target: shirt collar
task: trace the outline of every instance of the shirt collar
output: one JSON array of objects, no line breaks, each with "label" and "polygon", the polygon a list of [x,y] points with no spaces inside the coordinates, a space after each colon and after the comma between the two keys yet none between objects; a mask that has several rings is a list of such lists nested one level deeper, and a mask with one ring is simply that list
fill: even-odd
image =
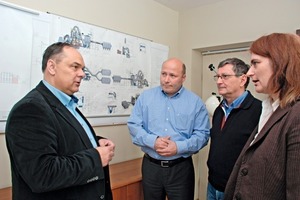
[{"label": "shirt collar", "polygon": [[272,109],[273,113],[278,107],[279,105],[279,99],[278,99],[273,102],[271,98],[269,97],[267,98],[264,100],[263,99],[262,106],[262,107]]},{"label": "shirt collar", "polygon": [[228,108],[236,108],[240,106],[240,105],[246,97],[248,95],[248,91],[245,91],[244,93],[237,98],[229,105],[227,103],[226,99],[223,100],[222,105],[223,107]]},{"label": "shirt collar", "polygon": [[45,80],[43,80],[44,85],[57,97],[64,106],[66,106],[74,104],[74,103],[77,104],[78,100],[78,98],[73,95],[70,96],[61,91],[50,84]]},{"label": "shirt collar", "polygon": [[[181,94],[184,89],[184,88],[182,85],[181,88],[173,95],[169,97],[172,98],[176,96],[180,95],[180,92]],[[161,90],[164,95],[168,96],[163,90],[161,86]]]},{"label": "shirt collar", "polygon": [[272,106],[274,112],[278,107],[279,105],[279,99],[276,100],[276,101],[272,103]]}]

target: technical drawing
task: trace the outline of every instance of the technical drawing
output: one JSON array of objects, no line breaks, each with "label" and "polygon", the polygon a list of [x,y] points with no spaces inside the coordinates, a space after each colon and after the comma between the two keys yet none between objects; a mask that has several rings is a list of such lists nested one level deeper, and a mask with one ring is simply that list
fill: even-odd
[{"label": "technical drawing", "polygon": [[130,58],[130,54],[129,49],[128,47],[122,47],[122,50],[117,50],[117,54],[121,54],[126,56],[126,58]]},{"label": "technical drawing", "polygon": [[128,109],[130,105],[133,105],[134,106],[136,101],[139,96],[139,95],[138,93],[135,97],[131,96],[131,101],[130,102],[126,101],[122,101],[122,103],[121,104],[124,109]]},{"label": "technical drawing", "polygon": [[66,42],[70,44],[71,44],[77,48],[83,47],[84,48],[90,48],[91,43],[97,44],[101,45],[104,50],[111,50],[112,46],[111,43],[107,42],[99,42],[91,40],[92,34],[84,35],[84,33],[81,33],[79,28],[78,26],[74,26],[71,31],[70,35],[67,34],[63,37],[59,37],[59,42]]},{"label": "technical drawing", "polygon": [[84,105],[84,96],[80,96],[79,98],[78,96],[78,100],[77,104],[79,108],[82,108]]},{"label": "technical drawing", "polygon": [[130,58],[130,54],[129,49],[128,47],[122,47],[122,54],[126,56],[128,58]]},{"label": "technical drawing", "polygon": [[116,99],[116,92],[109,92],[108,95],[109,99],[110,98]]},{"label": "technical drawing", "polygon": [[140,45],[139,43],[139,48],[140,52],[146,53],[146,45],[141,43]]},{"label": "technical drawing", "polygon": [[108,112],[109,114],[114,113],[115,113],[115,108],[118,106],[114,105],[109,105],[107,106],[108,108]]},{"label": "technical drawing", "polygon": [[[127,46],[123,46],[122,49],[123,50],[119,50],[118,48],[117,53],[118,54],[124,55],[127,57],[125,58],[130,58],[130,51],[128,47]],[[126,45],[126,39],[125,37],[124,42]]]},{"label": "technical drawing", "polygon": [[0,83],[18,84],[19,84],[19,76],[14,74],[10,72],[1,72],[0,75]]},{"label": "technical drawing", "polygon": [[147,80],[145,78],[144,80],[144,75],[142,71],[140,69],[136,75],[133,74],[129,77],[131,78],[124,78],[120,76],[116,75],[115,74],[112,78],[114,83],[115,82],[121,82],[122,78],[124,80],[130,80],[131,84],[131,86],[137,86],[139,88],[143,88],[144,86],[148,87],[149,85]]},{"label": "technical drawing", "polygon": [[109,76],[111,75],[111,70],[109,69],[103,69],[99,71],[95,74],[93,74],[86,66],[83,70],[85,74],[85,78],[84,76],[83,80],[88,81],[90,80],[92,76],[97,78],[101,83],[106,84],[110,84],[111,80],[111,78],[109,77],[103,77],[99,78],[98,75]]}]

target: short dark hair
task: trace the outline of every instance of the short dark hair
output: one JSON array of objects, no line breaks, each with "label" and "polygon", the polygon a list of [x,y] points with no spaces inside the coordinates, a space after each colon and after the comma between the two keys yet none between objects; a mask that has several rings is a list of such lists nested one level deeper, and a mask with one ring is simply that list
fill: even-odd
[{"label": "short dark hair", "polygon": [[187,74],[186,73],[186,66],[183,62],[182,66],[183,70],[183,75]]},{"label": "short dark hair", "polygon": [[[228,64],[231,64],[233,66],[232,69],[236,75],[241,76],[239,75],[247,74],[248,70],[249,70],[250,66],[240,59],[236,58],[227,58],[219,63],[218,68],[220,68]],[[245,84],[245,89],[246,89],[249,83],[250,79],[247,75],[247,80]]]},{"label": "short dark hair", "polygon": [[44,72],[47,66],[47,64],[48,60],[54,56],[55,56],[62,53],[63,52],[63,48],[66,47],[74,47],[71,44],[63,42],[56,42],[58,43],[54,43],[48,47],[47,48],[44,52],[42,62],[42,72]]}]

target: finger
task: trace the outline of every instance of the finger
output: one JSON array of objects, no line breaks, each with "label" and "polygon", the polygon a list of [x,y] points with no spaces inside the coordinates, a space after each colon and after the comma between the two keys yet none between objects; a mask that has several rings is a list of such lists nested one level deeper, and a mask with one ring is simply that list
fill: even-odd
[{"label": "finger", "polygon": [[162,140],[166,141],[170,140],[170,136],[165,136],[167,137],[161,137]]}]

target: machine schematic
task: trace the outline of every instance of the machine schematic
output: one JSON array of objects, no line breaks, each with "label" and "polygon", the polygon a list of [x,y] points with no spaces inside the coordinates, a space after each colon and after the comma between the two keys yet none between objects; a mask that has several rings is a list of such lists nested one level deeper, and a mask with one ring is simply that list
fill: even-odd
[{"label": "machine schematic", "polygon": [[84,70],[85,76],[82,81],[80,90],[76,95],[79,100],[78,106],[84,114],[88,116],[109,115],[117,115],[130,114],[132,108],[141,92],[146,89],[150,88],[151,84],[151,59],[149,47],[149,41],[125,35],[119,34],[115,36],[104,29],[102,30],[91,25],[77,23],[75,24],[68,20],[66,21],[61,21],[61,29],[57,38],[58,41],[70,43],[80,51],[84,58],[85,64]]}]

